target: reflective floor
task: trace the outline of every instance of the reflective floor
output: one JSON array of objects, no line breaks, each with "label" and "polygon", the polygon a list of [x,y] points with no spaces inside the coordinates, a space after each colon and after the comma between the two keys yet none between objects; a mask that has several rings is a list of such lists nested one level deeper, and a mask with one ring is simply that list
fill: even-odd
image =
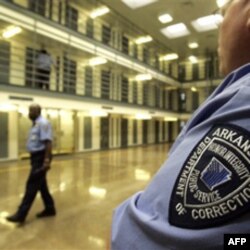
[{"label": "reflective floor", "polygon": [[14,162],[0,163],[0,250],[7,250],[17,249],[32,250],[43,249],[50,250],[74,250],[78,249],[87,250],[104,250],[108,249],[112,211],[119,203],[139,190],[143,189],[153,175],[160,167],[166,157],[169,146],[164,144],[150,146],[130,148],[129,149],[115,150],[78,154],[74,156],[65,156],[55,157],[50,171],[48,175],[48,180],[49,186],[55,200],[58,213],[56,217],[37,219],[34,214],[43,209],[43,205],[39,195],[35,201],[24,225],[18,226],[6,222],[5,217],[15,212],[24,191],[25,183],[29,170],[29,161],[25,160]]}]

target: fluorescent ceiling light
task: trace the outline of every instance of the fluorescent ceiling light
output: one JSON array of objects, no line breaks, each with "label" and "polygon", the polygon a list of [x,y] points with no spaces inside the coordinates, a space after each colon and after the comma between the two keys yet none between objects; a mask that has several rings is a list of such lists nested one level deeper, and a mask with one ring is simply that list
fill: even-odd
[{"label": "fluorescent ceiling light", "polygon": [[167,13],[165,13],[163,14],[158,16],[158,20],[162,23],[164,23],[164,24],[172,21],[173,20],[172,16]]},{"label": "fluorescent ceiling light", "polygon": [[216,3],[217,1],[217,5],[220,9],[222,7],[230,1],[228,0],[217,0]]},{"label": "fluorescent ceiling light", "polygon": [[89,65],[91,66],[94,66],[103,64],[107,63],[107,59],[100,57],[93,57],[95,58],[91,58],[89,61]]},{"label": "fluorescent ceiling light", "polygon": [[3,31],[2,37],[3,36],[5,38],[10,38],[20,33],[22,30],[19,26],[11,26],[9,27]]},{"label": "fluorescent ceiling light", "polygon": [[139,37],[139,38],[135,40],[136,45],[137,44],[141,44],[149,42],[153,40],[151,36],[148,35],[148,36]]},{"label": "fluorescent ceiling light", "polygon": [[141,120],[148,120],[152,119],[152,116],[148,114],[136,114],[135,117],[136,119]]},{"label": "fluorescent ceiling light", "polygon": [[108,115],[108,113],[102,110],[92,110],[89,112],[90,116],[97,117],[107,117]]},{"label": "fluorescent ceiling light", "polygon": [[191,91],[193,92],[197,92],[197,88],[195,87],[191,87]]},{"label": "fluorescent ceiling light", "polygon": [[197,57],[192,55],[193,56],[189,56],[189,61],[190,59],[191,63],[197,63],[198,61]]},{"label": "fluorescent ceiling light", "polygon": [[104,6],[103,6],[99,8],[98,8],[91,12],[90,17],[94,19],[95,18],[106,14],[111,11],[110,10],[108,7]]},{"label": "fluorescent ceiling light", "polygon": [[139,8],[150,4],[159,1],[157,0],[123,0],[121,1],[129,7],[133,9]]},{"label": "fluorescent ceiling light", "polygon": [[136,75],[135,79],[136,81],[140,81],[151,80],[152,78],[153,77],[149,74],[139,74],[137,75]]},{"label": "fluorescent ceiling light", "polygon": [[168,54],[164,56],[163,55],[160,59],[161,61],[165,61],[174,60],[179,58],[178,54],[174,53],[169,53],[171,54]]},{"label": "fluorescent ceiling light", "polygon": [[219,24],[222,22],[223,18],[221,15],[217,14],[213,15],[211,15],[202,17],[195,20],[191,22],[192,26],[199,32],[203,32],[211,30],[217,29]]},{"label": "fluorescent ceiling light", "polygon": [[199,46],[199,44],[195,42],[192,42],[188,44],[188,47],[192,49],[198,48]]},{"label": "fluorescent ceiling light", "polygon": [[164,121],[177,121],[179,119],[175,117],[166,117],[165,116]]},{"label": "fluorescent ceiling light", "polygon": [[180,23],[166,27],[162,29],[161,30],[162,33],[166,36],[171,39],[184,36],[189,35],[190,33],[185,24],[183,23]]}]

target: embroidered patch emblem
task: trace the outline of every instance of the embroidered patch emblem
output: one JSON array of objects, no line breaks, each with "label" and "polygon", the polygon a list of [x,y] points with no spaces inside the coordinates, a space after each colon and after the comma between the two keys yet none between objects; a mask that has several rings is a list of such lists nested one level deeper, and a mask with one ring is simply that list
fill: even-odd
[{"label": "embroidered patch emblem", "polygon": [[236,217],[242,214],[250,209],[250,133],[247,131],[235,125],[217,125],[209,131],[207,135],[198,143],[189,156],[181,170],[172,193],[169,215],[170,224],[177,226],[187,228],[205,228],[223,224]]}]

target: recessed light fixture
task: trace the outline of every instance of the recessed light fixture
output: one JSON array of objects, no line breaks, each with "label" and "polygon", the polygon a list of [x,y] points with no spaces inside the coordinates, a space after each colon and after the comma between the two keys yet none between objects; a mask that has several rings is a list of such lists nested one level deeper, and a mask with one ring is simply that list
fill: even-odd
[{"label": "recessed light fixture", "polygon": [[194,49],[199,47],[199,44],[196,42],[190,42],[188,45],[189,48]]},{"label": "recessed light fixture", "polygon": [[22,30],[19,26],[10,26],[8,27],[3,31],[2,36],[7,39],[12,37],[20,33]]},{"label": "recessed light fixture", "polygon": [[191,55],[190,57],[189,55],[189,58],[190,62],[194,64],[199,62],[198,61],[198,60],[196,56]]},{"label": "recessed light fixture", "polygon": [[141,44],[145,43],[150,42],[153,40],[151,36],[148,35],[148,36],[139,37],[139,38],[135,40],[136,45],[137,44]]},{"label": "recessed light fixture", "polygon": [[91,12],[90,17],[93,18],[93,19],[106,14],[111,11],[110,10],[108,7],[104,6],[103,6],[99,8],[98,8]]},{"label": "recessed light fixture", "polygon": [[170,54],[165,55],[160,58],[161,61],[165,61],[174,60],[179,58],[178,54],[174,53],[170,53]]},{"label": "recessed light fixture", "polygon": [[223,18],[221,15],[217,14],[215,15],[211,15],[202,17],[195,20],[191,22],[192,26],[199,32],[203,32],[211,30],[217,29],[219,24],[222,22]]},{"label": "recessed light fixture", "polygon": [[166,36],[171,39],[180,37],[185,36],[190,34],[190,33],[185,24],[183,23],[177,23],[179,24],[172,25],[165,28],[161,29],[161,32]]},{"label": "recessed light fixture", "polygon": [[197,92],[197,88],[195,87],[191,87],[191,91],[193,92]]},{"label": "recessed light fixture", "polygon": [[139,120],[148,120],[152,119],[152,116],[148,114],[139,113],[135,115],[135,118]]},{"label": "recessed light fixture", "polygon": [[133,9],[139,8],[150,4],[159,1],[157,0],[123,0],[121,1],[129,7]]},{"label": "recessed light fixture", "polygon": [[163,13],[165,14],[162,14],[158,16],[158,20],[162,23],[165,23],[163,24],[171,22],[173,20],[172,16],[167,13]]}]

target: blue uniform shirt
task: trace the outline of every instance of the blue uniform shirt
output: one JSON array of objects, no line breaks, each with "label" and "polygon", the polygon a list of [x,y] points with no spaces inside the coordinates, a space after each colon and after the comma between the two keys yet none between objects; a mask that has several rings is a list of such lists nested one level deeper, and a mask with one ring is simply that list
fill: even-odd
[{"label": "blue uniform shirt", "polygon": [[223,249],[223,238],[225,233],[250,233],[250,118],[250,64],[247,64],[231,73],[196,112],[184,128],[176,140],[169,153],[168,158],[150,183],[143,192],[139,192],[124,202],[114,211],[112,229],[112,250],[161,250],[165,249],[178,250],[212,250]]},{"label": "blue uniform shirt", "polygon": [[48,140],[52,141],[52,130],[51,125],[48,120],[47,120],[41,116],[39,116],[35,121],[29,132],[28,140],[27,141],[27,150],[30,152],[35,152],[40,151],[45,149],[45,145],[43,141]]}]

